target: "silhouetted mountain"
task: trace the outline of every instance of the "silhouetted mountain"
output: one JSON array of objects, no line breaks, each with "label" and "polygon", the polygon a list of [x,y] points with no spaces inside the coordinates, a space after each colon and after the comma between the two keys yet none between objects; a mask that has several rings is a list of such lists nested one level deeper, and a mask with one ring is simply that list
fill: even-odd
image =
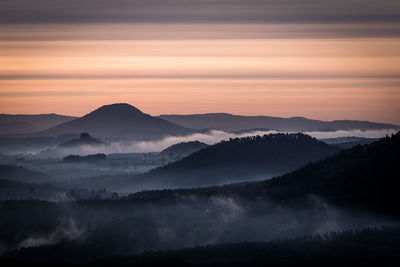
[{"label": "silhouetted mountain", "polygon": [[0,114],[0,135],[4,135],[21,134],[31,133],[44,130],[49,128],[72,120],[77,117],[66,116],[54,114],[25,115],[18,115]]},{"label": "silhouetted mountain", "polygon": [[128,104],[114,104],[103,106],[88,114],[80,118],[62,124],[43,131],[37,134],[44,136],[54,136],[62,134],[88,132],[94,136],[103,137],[113,137],[139,139],[157,138],[169,135],[181,135],[191,133],[191,130],[175,124],[149,115],[141,112],[140,110]]},{"label": "silhouetted mountain", "polygon": [[140,187],[146,184],[145,188],[159,187],[177,187],[214,185],[237,181],[266,178],[285,173],[305,165],[309,162],[318,160],[324,158],[337,152],[337,148],[330,146],[307,135],[300,134],[275,134],[260,136],[231,139],[202,149],[181,160],[159,168],[154,169],[147,173],[133,177],[131,183]]},{"label": "silhouetted mountain", "polygon": [[82,133],[79,138],[73,139],[69,141],[63,143],[58,146],[63,147],[69,147],[88,146],[97,146],[103,144],[102,142],[92,137],[87,133]]},{"label": "silhouetted mountain", "polygon": [[169,156],[170,157],[176,157],[176,156],[180,157],[189,155],[202,149],[207,147],[208,145],[202,142],[198,141],[192,141],[188,142],[183,142],[176,144],[173,145],[167,148],[160,152],[160,154]]},{"label": "silhouetted mountain", "polygon": [[359,129],[363,130],[378,129],[400,129],[400,126],[391,124],[377,123],[365,121],[344,120],[328,121],[313,120],[301,117],[284,118],[265,116],[242,116],[223,113],[209,113],[207,114],[177,115],[160,115],[159,118],[193,129],[198,129],[209,128],[227,131],[237,131],[247,129],[264,128],[282,131],[326,131]]},{"label": "silhouetted mountain", "polygon": [[30,170],[20,166],[6,165],[0,165],[0,179],[3,179],[16,181],[28,183],[44,183],[48,182],[52,179],[45,174],[37,171]]}]

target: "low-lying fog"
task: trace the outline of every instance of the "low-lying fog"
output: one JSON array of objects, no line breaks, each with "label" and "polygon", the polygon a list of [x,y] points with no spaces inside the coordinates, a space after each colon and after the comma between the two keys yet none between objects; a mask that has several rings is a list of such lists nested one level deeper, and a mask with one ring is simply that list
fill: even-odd
[{"label": "low-lying fog", "polygon": [[[53,250],[54,254],[69,255],[75,251],[79,259],[80,251],[84,251],[86,257],[110,256],[117,254],[135,253],[152,250],[185,248],[202,245],[251,241],[262,241],[298,237],[306,235],[370,227],[391,226],[398,225],[397,221],[364,212],[350,212],[332,206],[315,196],[309,196],[307,202],[307,208],[296,208],[271,202],[265,200],[253,202],[234,197],[213,196],[207,199],[200,199],[194,196],[182,196],[182,201],[174,204],[157,203],[136,205],[132,202],[112,202],[101,204],[79,203],[75,205],[71,204],[58,204],[56,213],[48,207],[41,207],[38,202],[34,209],[50,209],[43,218],[36,218],[33,223],[47,225],[47,231],[35,231],[27,232],[23,229],[13,228],[13,237],[1,244],[6,250],[18,248],[27,248],[45,245],[56,245],[62,242],[71,242],[72,246],[57,247]],[[18,204],[18,211],[22,212],[26,207]],[[7,222],[15,220],[12,215]],[[73,250],[65,253],[64,249]],[[86,214],[90,209],[90,217]]]},{"label": "low-lying fog", "polygon": [[[72,154],[77,155],[85,155],[101,153],[109,154],[112,153],[137,153],[158,152],[170,146],[181,142],[200,141],[210,145],[217,143],[223,140],[227,140],[231,138],[239,138],[249,136],[262,135],[274,133],[278,133],[278,131],[270,130],[263,130],[251,131],[240,133],[233,133],[216,130],[211,130],[205,133],[200,133],[184,136],[168,136],[160,140],[139,141],[117,140],[105,141],[103,145],[93,146],[85,145],[78,147],[58,147],[56,146],[27,151],[18,151],[19,154],[23,154],[41,158],[53,157],[57,158]],[[318,139],[345,137],[379,138],[396,133],[397,129],[387,129],[383,130],[371,130],[365,131],[359,130],[343,131],[325,131],[303,132]]]},{"label": "low-lying fog", "polygon": [[[19,151],[19,154],[12,155],[6,154],[0,155],[0,164],[20,165],[27,168],[45,173],[57,181],[68,179],[73,179],[103,175],[129,175],[143,173],[150,170],[181,159],[186,154],[171,156],[167,154],[162,154],[156,153],[170,146],[181,142],[198,141],[211,145],[231,138],[270,134],[278,131],[256,130],[238,133],[233,133],[216,130],[184,136],[169,136],[160,140],[138,141],[132,141],[102,140],[103,144],[96,146],[62,147],[55,145],[51,147],[45,147],[34,151]],[[393,129],[377,130],[363,131],[359,130],[345,131],[305,132],[307,134],[320,139],[343,137],[355,137],[377,138],[397,132]],[[80,162],[65,162],[62,158],[69,155],[91,155],[101,153],[107,154],[107,160],[88,162],[84,161]],[[340,139],[330,143],[344,142]],[[265,172],[260,177],[266,178]],[[22,150],[25,146],[21,146]]]},{"label": "low-lying fog", "polygon": [[[140,173],[177,159],[149,151],[160,151],[173,144],[198,140],[210,145],[231,138],[277,133],[273,131],[252,131],[245,133],[230,133],[214,130],[209,132],[180,137],[167,137],[159,141],[121,142],[109,142],[105,145],[75,149],[56,150],[47,148],[36,156],[16,158],[8,157],[18,165],[47,174],[57,188],[47,186],[34,188],[30,181],[16,199],[29,199],[25,201],[0,201],[0,229],[4,229],[0,235],[0,254],[15,249],[20,249],[17,253],[29,253],[30,249],[40,248],[44,245],[52,245],[52,256],[77,255],[75,261],[113,255],[135,253],[151,250],[171,249],[232,242],[261,241],[289,238],[328,232],[369,227],[398,226],[399,221],[389,217],[373,214],[357,208],[350,210],[349,206],[336,206],[319,196],[309,195],[299,199],[275,200],[255,195],[256,190],[245,195],[222,190],[212,193],[212,188],[204,193],[183,193],[163,191],[146,199],[147,192],[140,193],[135,197],[118,198],[112,186],[121,182],[123,188],[134,192],[140,190],[130,190],[124,175],[118,178],[118,174]],[[394,129],[377,131],[361,131],[309,132],[305,133],[320,139],[350,136],[376,138],[394,133]],[[95,154],[106,153],[108,159],[91,162],[66,162],[59,158],[45,158],[56,155],[61,156],[72,154]],[[83,195],[97,195],[75,203],[69,192],[69,184],[85,190],[92,190],[94,185],[102,185],[104,195],[112,195],[102,200],[100,193],[83,191]],[[56,203],[28,200],[33,197],[38,198],[41,189],[46,193],[67,196]],[[95,175],[111,174],[110,178]],[[158,188],[158,184],[152,184],[152,189]],[[7,161],[7,156],[1,160]]]}]

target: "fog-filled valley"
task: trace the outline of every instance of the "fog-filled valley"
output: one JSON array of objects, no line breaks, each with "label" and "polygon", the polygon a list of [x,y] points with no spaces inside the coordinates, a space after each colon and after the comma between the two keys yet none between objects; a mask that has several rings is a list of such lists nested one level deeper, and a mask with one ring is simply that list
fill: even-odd
[{"label": "fog-filled valley", "polygon": [[152,267],[261,267],[396,267],[400,266],[400,0],[150,0],[0,0],[0,267],[38,266],[45,267]]},{"label": "fog-filled valley", "polygon": [[[127,104],[116,104],[102,107],[80,118],[73,118],[39,131],[10,133],[11,125],[0,137],[0,262],[15,264],[24,262],[99,265],[99,261],[141,265],[162,263],[174,265],[175,259],[185,264],[237,263],[239,254],[250,253],[261,262],[276,261],[273,251],[290,254],[290,248],[299,244],[309,247],[317,244],[325,248],[315,252],[315,258],[328,257],[332,248],[345,259],[350,246],[360,254],[370,250],[373,245],[369,243],[363,248],[354,249],[357,239],[373,238],[382,244],[381,235],[392,234],[396,244],[400,227],[397,165],[400,158],[400,136],[396,125],[364,123],[350,121],[331,124],[317,123],[317,125],[335,125],[335,129],[322,129],[315,126],[312,120],[299,128],[297,119],[277,120],[290,128],[279,129],[263,117],[261,121],[240,117],[238,124],[253,128],[213,128],[199,129],[164,121],[164,116],[152,117]],[[396,245],[378,252],[390,259]],[[339,251],[338,239],[352,245]],[[201,260],[203,254],[208,255],[210,262]],[[299,253],[293,259],[305,260]],[[238,252],[226,254],[225,249]]]}]

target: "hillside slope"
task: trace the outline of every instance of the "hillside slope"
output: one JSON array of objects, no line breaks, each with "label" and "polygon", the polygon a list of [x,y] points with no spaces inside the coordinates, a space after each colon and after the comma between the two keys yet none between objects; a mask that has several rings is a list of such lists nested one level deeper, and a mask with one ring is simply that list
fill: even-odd
[{"label": "hillside slope", "polygon": [[398,167],[400,163],[400,132],[368,145],[360,145],[342,151],[318,162],[310,163],[299,169],[279,177],[264,181],[239,183],[230,185],[193,189],[186,189],[151,191],[146,191],[133,194],[128,198],[133,199],[140,199],[140,201],[173,201],[189,196],[204,197],[208,198],[213,196],[226,197],[238,197],[249,200],[260,199],[265,199],[269,201],[284,203],[289,202],[295,202],[301,199],[306,199],[311,196],[317,196],[343,207],[357,207],[366,210],[400,216],[400,197],[398,190],[400,183]]},{"label": "hillside slope", "polygon": [[205,148],[192,154],[181,160],[153,170],[145,174],[132,178],[132,183],[137,185],[146,184],[161,187],[163,186],[168,187],[193,187],[211,185],[215,185],[237,181],[266,178],[285,173],[303,166],[309,162],[319,160],[335,153],[337,149],[304,134],[273,134],[268,135],[231,139]]}]

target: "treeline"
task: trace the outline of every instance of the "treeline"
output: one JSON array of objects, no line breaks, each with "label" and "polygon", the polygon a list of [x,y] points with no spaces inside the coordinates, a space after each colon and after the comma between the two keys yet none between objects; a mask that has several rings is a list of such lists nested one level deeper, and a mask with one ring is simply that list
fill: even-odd
[{"label": "treeline", "polygon": [[370,228],[361,230],[325,233],[293,239],[286,239],[267,242],[257,242],[215,245],[162,252],[150,252],[132,256],[118,257],[92,262],[84,266],[111,266],[115,265],[122,266],[204,266],[336,266],[398,266],[400,259],[400,228]]},{"label": "treeline", "polygon": [[[72,266],[336,266],[397,266],[400,261],[400,228],[396,227],[392,228],[371,228],[354,231],[333,232],[319,235],[306,236],[294,239],[285,239],[266,242],[250,242],[203,246],[185,249],[154,252],[146,252],[141,254],[120,256],[92,261]],[[1,264],[18,266],[22,265],[29,266],[39,264],[42,266],[58,265],[62,263],[55,261],[29,261],[29,257],[15,259],[11,253],[0,260]],[[47,247],[48,253],[51,253],[51,248]],[[64,262],[61,266],[70,266]]]},{"label": "treeline", "polygon": [[73,155],[71,155],[64,157],[63,156],[63,161],[66,162],[93,162],[107,160],[107,158],[106,154],[100,153],[97,154],[89,155],[85,156]]}]

